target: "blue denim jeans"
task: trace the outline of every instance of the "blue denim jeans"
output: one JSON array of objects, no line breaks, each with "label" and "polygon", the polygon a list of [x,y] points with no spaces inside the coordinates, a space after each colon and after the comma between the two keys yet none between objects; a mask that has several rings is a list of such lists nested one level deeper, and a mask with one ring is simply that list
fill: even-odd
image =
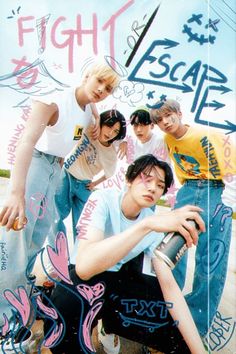
[{"label": "blue denim jeans", "polygon": [[[5,312],[9,315],[10,311],[10,307],[1,295],[6,288],[14,291],[19,285],[26,286],[27,282],[25,274],[27,266],[28,265],[28,273],[32,270],[36,255],[42,247],[48,234],[50,228],[55,216],[55,211],[54,198],[55,192],[59,178],[61,169],[58,158],[54,156],[42,153],[34,149],[31,163],[27,174],[25,198],[26,206],[26,216],[28,220],[26,227],[20,231],[12,231],[6,232],[4,227],[0,229],[0,244],[3,250],[6,255],[7,261],[0,270],[0,324],[2,319],[2,313]],[[30,262],[30,267],[28,264]]]},{"label": "blue denim jeans", "polygon": [[[221,196],[224,186],[221,181],[205,180],[187,180],[177,194],[176,208],[189,204],[198,206],[203,209],[201,215],[205,223],[206,228],[206,232],[200,234],[196,250],[195,261],[195,268],[192,292],[186,295],[186,299],[195,322],[201,336],[205,336],[210,326],[219,304],[222,294],[226,278],[232,226],[232,209],[222,203]],[[180,287],[183,288],[185,280],[187,260],[187,253],[175,267],[173,273]]]},{"label": "blue denim jeans", "polygon": [[66,228],[64,223],[64,219],[72,212],[72,219],[74,242],[75,240],[77,231],[76,230],[76,226],[79,218],[84,206],[90,195],[91,191],[85,186],[92,181],[88,180],[78,180],[64,169],[63,169],[61,173],[61,177],[55,196],[55,200],[57,216],[55,222],[53,226],[53,234],[56,235],[58,231],[62,231],[66,236]]}]

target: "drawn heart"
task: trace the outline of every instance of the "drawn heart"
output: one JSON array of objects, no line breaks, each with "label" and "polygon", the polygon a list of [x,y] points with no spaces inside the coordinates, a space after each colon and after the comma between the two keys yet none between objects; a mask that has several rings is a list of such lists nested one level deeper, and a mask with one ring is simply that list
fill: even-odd
[{"label": "drawn heart", "polygon": [[30,316],[31,307],[29,298],[27,293],[24,287],[20,286],[16,289],[16,294],[12,291],[8,289],[5,290],[3,294],[5,298],[19,313],[22,319],[22,322],[24,326],[26,326],[29,320]]},{"label": "drawn heart", "polygon": [[79,285],[76,287],[79,293],[89,302],[89,303],[91,307],[94,302],[94,301],[101,297],[104,293],[105,289],[104,285],[101,283],[97,283],[96,285],[92,286],[91,286],[84,284]]},{"label": "drawn heart", "polygon": [[55,246],[55,251],[51,246],[47,245],[47,248],[48,256],[53,267],[57,275],[68,284],[72,284],[72,282],[70,279],[68,267],[69,259],[69,255],[68,248],[67,239],[64,233],[62,232],[58,232],[56,237]]}]

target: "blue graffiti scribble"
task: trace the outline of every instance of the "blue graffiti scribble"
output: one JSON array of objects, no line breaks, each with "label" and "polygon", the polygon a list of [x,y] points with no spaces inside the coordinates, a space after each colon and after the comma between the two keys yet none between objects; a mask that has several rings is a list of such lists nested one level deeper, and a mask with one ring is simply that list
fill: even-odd
[{"label": "blue graffiti scribble", "polygon": [[146,95],[148,99],[153,99],[154,97],[154,95],[155,91],[149,91]]},{"label": "blue graffiti scribble", "polygon": [[221,21],[218,19],[211,21],[213,20],[209,19],[209,23],[204,27],[207,28],[211,28],[216,32],[218,32],[218,28],[215,26]]},{"label": "blue graffiti scribble", "polygon": [[154,333],[152,332],[156,331],[154,330],[169,324],[169,321],[162,323],[152,322],[141,320],[136,318],[132,318],[122,315],[124,314],[119,313],[120,316],[123,322],[124,327],[128,327],[133,324],[134,325],[142,327],[148,328],[149,332]]},{"label": "blue graffiti scribble", "polygon": [[[188,35],[188,42],[194,41],[202,45],[205,43],[207,43],[214,44],[216,37],[211,35],[207,36],[207,37],[202,34],[194,33],[193,32],[191,27],[185,24],[184,24],[182,32]],[[200,14],[198,15],[193,14],[192,17],[186,22],[191,23],[195,22],[199,25],[203,24],[202,23],[201,19],[203,15]],[[213,26],[213,25],[212,21],[211,24],[210,21],[207,25],[208,27]],[[214,22],[214,24],[214,31],[216,27]]]},{"label": "blue graffiti scribble", "polygon": [[208,334],[206,338],[206,342],[210,350],[219,352],[222,349],[228,344],[232,337],[234,333],[236,327],[236,323],[234,319],[230,317],[223,318],[221,314],[217,311],[210,328]]}]

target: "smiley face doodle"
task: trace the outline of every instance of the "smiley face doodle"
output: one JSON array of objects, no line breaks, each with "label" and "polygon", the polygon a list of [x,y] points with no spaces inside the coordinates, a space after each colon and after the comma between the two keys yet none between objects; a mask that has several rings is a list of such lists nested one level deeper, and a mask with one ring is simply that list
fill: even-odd
[{"label": "smiley face doodle", "polygon": [[[214,44],[216,37],[212,35],[206,36],[203,34],[194,33],[192,29],[189,25],[185,24],[184,24],[182,32],[187,34],[189,38],[188,37],[188,42],[195,41],[202,45],[206,43]],[[202,20],[203,15],[201,14],[195,15],[197,14],[193,14],[188,20],[187,23],[197,23],[200,27],[202,24]],[[212,28],[215,32],[218,32],[218,29],[216,25],[218,24],[220,20],[219,19],[213,20],[209,19],[207,24],[205,26],[206,29]]]}]

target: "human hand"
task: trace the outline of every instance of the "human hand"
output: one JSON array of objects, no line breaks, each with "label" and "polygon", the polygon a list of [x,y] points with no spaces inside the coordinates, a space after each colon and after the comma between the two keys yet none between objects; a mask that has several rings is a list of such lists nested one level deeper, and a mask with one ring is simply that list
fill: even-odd
[{"label": "human hand", "polygon": [[[198,207],[190,205],[186,205],[186,206],[170,211],[164,213],[160,213],[152,216],[152,230],[159,232],[178,232],[185,238],[187,246],[191,248],[192,244],[197,245],[199,232],[205,232],[205,224],[199,213],[204,210]],[[193,225],[188,220],[194,220],[198,226],[199,230]]]},{"label": "human hand", "polygon": [[87,184],[86,187],[88,189],[91,191],[93,191],[96,185],[94,182],[91,182]]},{"label": "human hand", "polygon": [[127,157],[127,143],[128,142],[124,141],[120,143],[119,146],[117,154],[118,158],[122,160],[126,155]]},{"label": "human hand", "polygon": [[100,124],[99,120],[96,119],[95,123],[92,127],[91,132],[91,136],[93,140],[99,139],[98,138],[100,134]]},{"label": "human hand", "polygon": [[18,217],[18,223],[17,227],[19,230],[24,227],[26,218],[25,215],[25,202],[24,197],[20,197],[15,195],[10,195],[10,196],[6,202],[6,203],[0,213],[0,222],[1,226],[6,226],[6,231],[9,231],[13,226],[16,218]]}]

